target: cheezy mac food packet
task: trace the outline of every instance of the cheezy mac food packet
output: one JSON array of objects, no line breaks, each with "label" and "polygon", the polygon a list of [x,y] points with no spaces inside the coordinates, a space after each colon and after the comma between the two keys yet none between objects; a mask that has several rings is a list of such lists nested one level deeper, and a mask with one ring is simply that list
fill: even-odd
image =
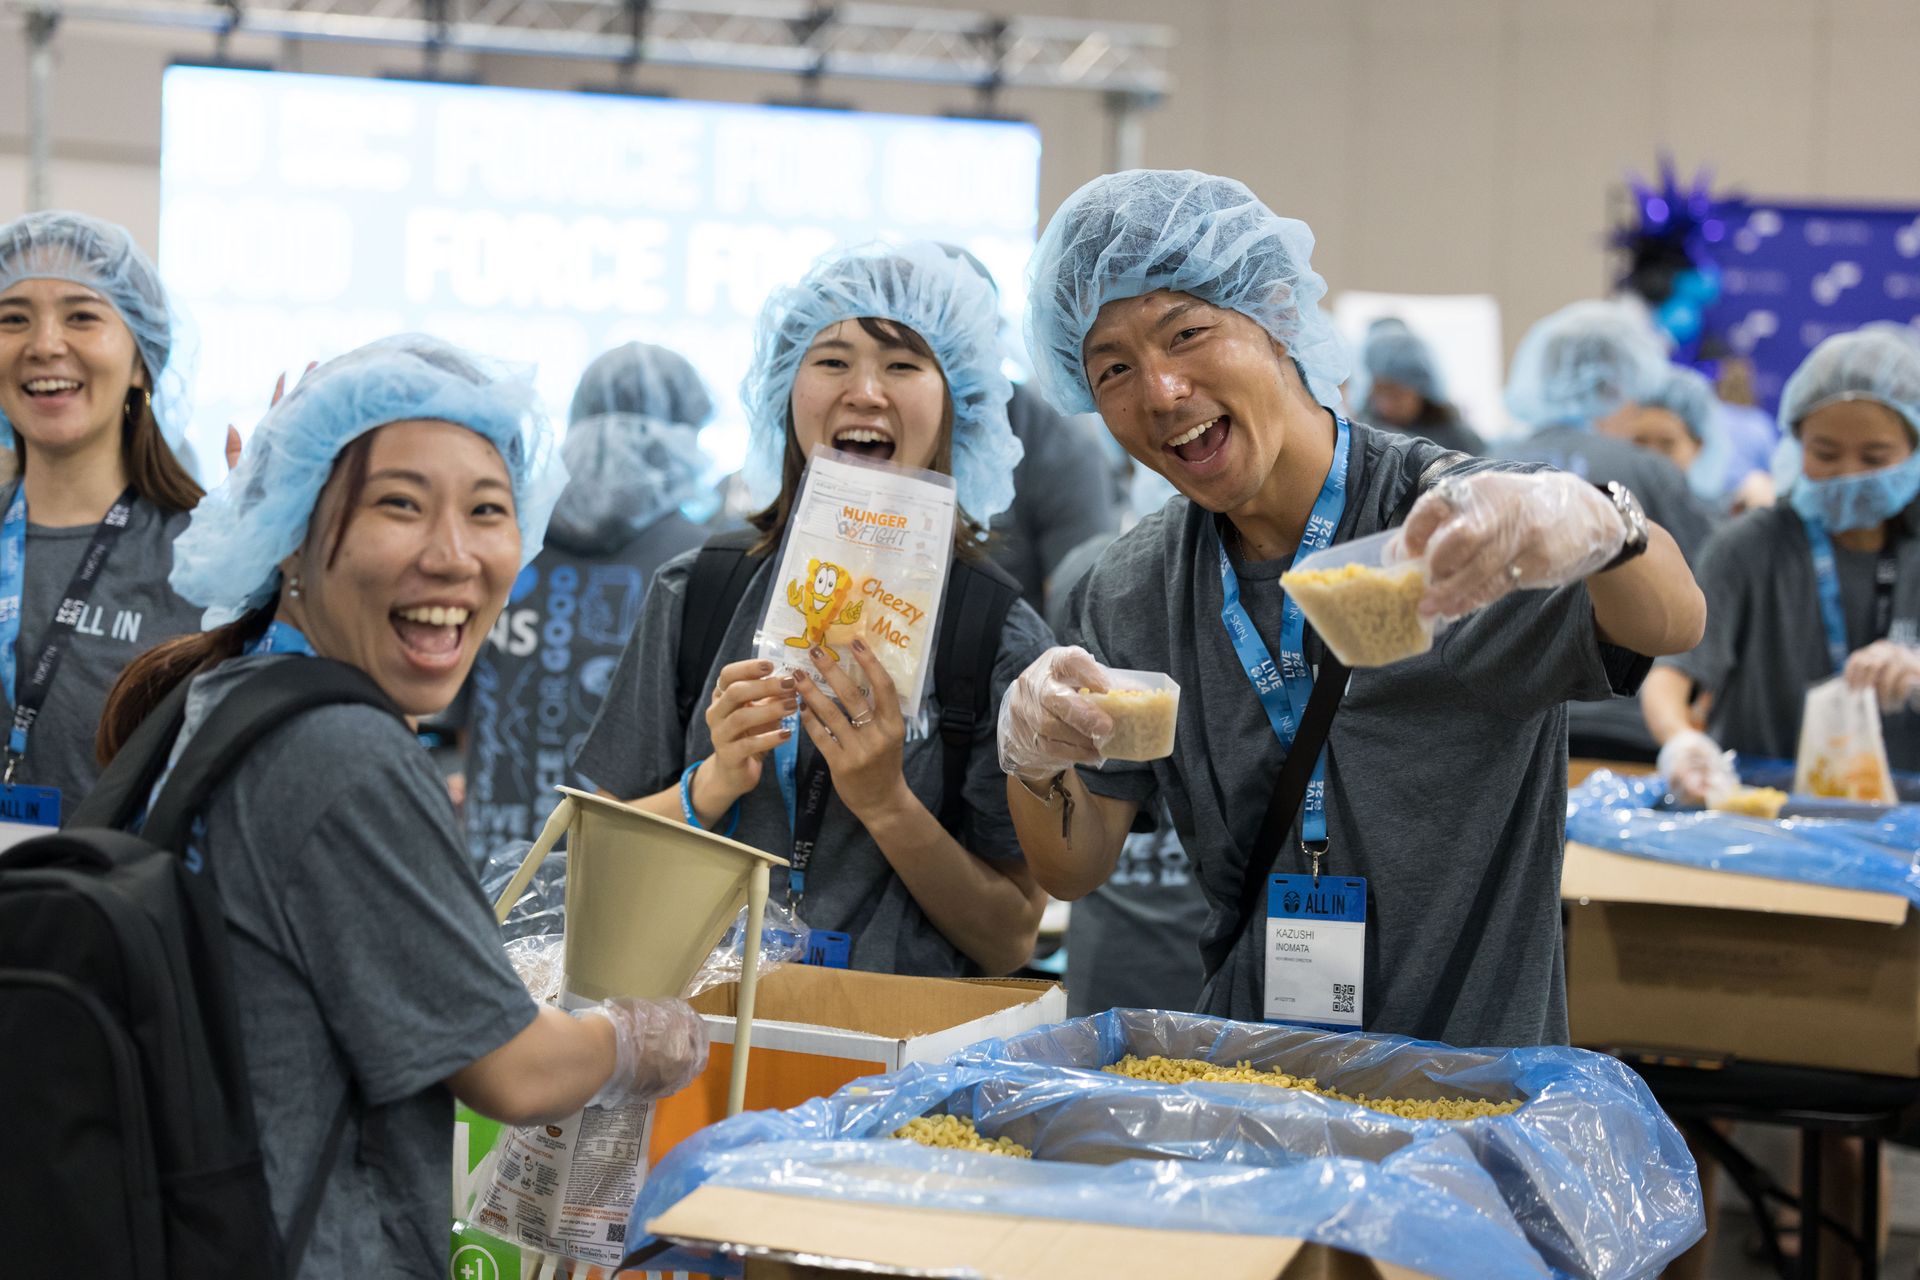
[{"label": "cheezy mac food packet", "polygon": [[895,682],[902,716],[910,722],[918,716],[930,676],[939,611],[953,552],[956,500],[951,477],[862,460],[816,446],[784,535],[771,596],[756,636],[756,657],[811,674],[810,649],[820,646],[866,694],[869,683],[850,646],[855,636],[863,639]]}]

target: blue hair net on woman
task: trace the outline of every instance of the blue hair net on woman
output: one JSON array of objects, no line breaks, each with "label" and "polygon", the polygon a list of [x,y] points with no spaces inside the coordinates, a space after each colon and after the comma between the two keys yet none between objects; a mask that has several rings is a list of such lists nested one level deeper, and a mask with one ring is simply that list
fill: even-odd
[{"label": "blue hair net on woman", "polygon": [[[102,295],[115,309],[131,333],[149,378],[154,418],[169,446],[180,448],[190,412],[189,393],[192,369],[186,325],[172,304],[155,267],[123,226],[75,212],[44,211],[27,214],[0,227],[0,293],[25,280],[48,279],[72,282]],[[0,413],[0,427],[8,424]]]},{"label": "blue hair net on woman", "polygon": [[171,586],[182,597],[208,608],[202,624],[211,629],[271,600],[278,590],[279,562],[302,545],[321,493],[343,448],[360,436],[388,423],[411,420],[445,421],[468,427],[496,445],[512,483],[524,565],[538,555],[549,516],[567,478],[528,369],[496,363],[428,335],[404,334],[377,340],[315,368],[266,414],[247,441],[238,467],[194,509],[188,528],[175,540]]},{"label": "blue hair net on woman", "polygon": [[714,411],[709,391],[695,367],[682,355],[665,347],[635,341],[601,354],[588,365],[576,387],[569,411],[570,424],[601,414],[618,413],[640,415],[657,421],[699,428],[707,424]]},{"label": "blue hair net on woman", "polygon": [[744,475],[754,501],[767,504],[777,497],[789,434],[792,387],[806,351],[820,331],[842,321],[868,316],[894,321],[914,331],[934,350],[953,404],[952,467],[958,505],[965,514],[983,525],[1008,508],[1013,500],[1012,471],[1025,452],[1009,426],[1006,407],[1013,388],[1002,370],[996,295],[990,283],[935,242],[922,241],[895,247],[882,245],[833,251],[818,260],[799,283],[775,289],[762,308],[756,325],[753,362],[741,388],[751,430]]},{"label": "blue hair net on woman", "polygon": [[1839,401],[1862,400],[1877,402],[1899,413],[1920,444],[1920,335],[1904,326],[1876,322],[1849,333],[1831,336],[1815,347],[1784,385],[1779,405],[1779,421],[1783,436],[1796,434],[1802,420],[1818,409]]},{"label": "blue hair net on woman", "polygon": [[1523,338],[1516,352],[1504,396],[1509,410],[1519,421],[1533,428],[1567,425],[1586,427],[1627,405],[1642,401],[1659,387],[1668,365],[1662,345],[1646,322],[1626,307],[1614,302],[1584,301],[1569,305],[1537,322]]},{"label": "blue hair net on woman", "polygon": [[1307,223],[1273,214],[1242,182],[1193,171],[1134,170],[1095,178],[1067,199],[1049,222],[1031,261],[1026,338],[1039,387],[1056,410],[1065,414],[1096,412],[1083,361],[1083,341],[1105,303],[1163,290],[1184,293],[1251,317],[1291,354],[1311,392],[1321,404],[1334,408],[1349,367],[1347,357],[1319,303],[1328,288],[1310,264],[1314,238]]},{"label": "blue hair net on woman", "polygon": [[1685,366],[1669,365],[1654,388],[1640,397],[1638,403],[1644,407],[1664,410],[1675,416],[1701,448],[1688,470],[1689,484],[1700,496],[1716,500],[1725,492],[1731,447],[1719,415],[1719,404],[1712,385],[1704,375]]},{"label": "blue hair net on woman", "polygon": [[1349,401],[1357,412],[1364,413],[1374,382],[1384,380],[1407,387],[1431,402],[1445,402],[1446,394],[1437,363],[1430,348],[1399,318],[1387,317],[1371,322],[1362,344],[1360,358],[1348,387]]}]

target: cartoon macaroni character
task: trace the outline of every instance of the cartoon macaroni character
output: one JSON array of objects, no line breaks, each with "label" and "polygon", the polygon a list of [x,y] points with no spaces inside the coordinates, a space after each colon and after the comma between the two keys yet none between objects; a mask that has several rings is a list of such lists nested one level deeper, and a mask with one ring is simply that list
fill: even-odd
[{"label": "cartoon macaroni character", "polygon": [[840,655],[826,643],[829,629],[858,622],[865,601],[846,603],[854,585],[847,570],[840,566],[811,558],[807,569],[810,585],[804,587],[797,581],[790,581],[787,594],[790,605],[802,614],[805,624],[802,634],[785,639],[786,646],[800,648],[824,647],[828,657],[837,662]]}]

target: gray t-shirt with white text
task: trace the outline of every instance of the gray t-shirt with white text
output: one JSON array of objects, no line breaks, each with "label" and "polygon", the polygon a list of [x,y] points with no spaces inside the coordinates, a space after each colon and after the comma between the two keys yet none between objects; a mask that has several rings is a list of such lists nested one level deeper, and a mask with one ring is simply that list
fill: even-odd
[{"label": "gray t-shirt with white text", "polygon": [[[1566,798],[1566,701],[1634,692],[1649,662],[1598,640],[1588,591],[1578,584],[1558,590],[1516,593],[1442,632],[1430,653],[1386,667],[1355,671],[1329,734],[1326,767],[1328,874],[1369,878],[1363,1026],[1465,1046],[1564,1042],[1567,1031],[1558,903]],[[1233,927],[1245,866],[1285,756],[1221,621],[1223,599],[1216,518],[1180,497],[1115,542],[1090,576],[1077,637],[1103,664],[1166,672],[1182,686],[1176,753],[1151,765],[1116,762],[1083,774],[1091,790],[1140,804],[1165,800],[1212,909],[1206,938],[1223,939]],[[1340,543],[1399,524],[1419,493],[1448,471],[1460,474],[1501,466],[1355,424],[1351,444],[1347,503],[1334,540]],[[1256,1021],[1263,1016],[1265,919],[1253,919],[1202,1000],[1203,1011]],[[1235,564],[1246,609],[1271,651],[1277,654],[1285,561]],[[1297,822],[1273,870],[1304,873]],[[1317,666],[1324,649],[1310,632],[1306,656]]]}]

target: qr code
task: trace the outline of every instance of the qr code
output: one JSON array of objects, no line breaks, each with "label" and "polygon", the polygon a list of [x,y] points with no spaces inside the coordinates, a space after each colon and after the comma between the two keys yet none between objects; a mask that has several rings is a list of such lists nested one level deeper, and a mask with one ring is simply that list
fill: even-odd
[{"label": "qr code", "polygon": [[1335,984],[1331,985],[1333,997],[1332,1012],[1338,1014],[1351,1014],[1355,1012],[1355,984]]},{"label": "qr code", "polygon": [[606,1228],[606,1236],[609,1243],[623,1244],[625,1240],[626,1223],[611,1223]]}]

